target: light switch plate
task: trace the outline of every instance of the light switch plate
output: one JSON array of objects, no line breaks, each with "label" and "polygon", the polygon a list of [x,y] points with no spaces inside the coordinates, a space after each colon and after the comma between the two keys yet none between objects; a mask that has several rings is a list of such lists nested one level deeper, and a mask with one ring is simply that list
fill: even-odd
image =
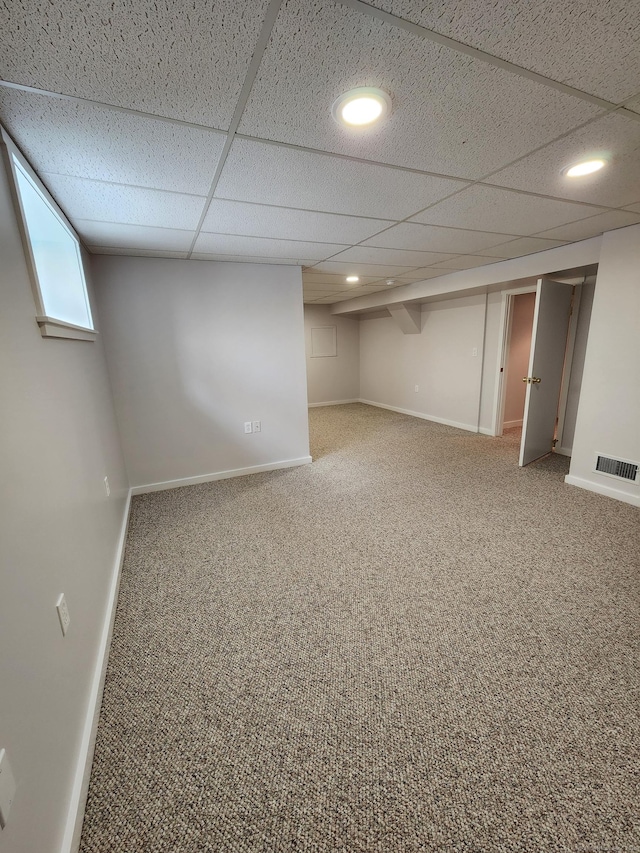
[{"label": "light switch plate", "polygon": [[16,790],[15,780],[13,775],[5,749],[0,749],[0,828],[4,829],[6,825]]}]

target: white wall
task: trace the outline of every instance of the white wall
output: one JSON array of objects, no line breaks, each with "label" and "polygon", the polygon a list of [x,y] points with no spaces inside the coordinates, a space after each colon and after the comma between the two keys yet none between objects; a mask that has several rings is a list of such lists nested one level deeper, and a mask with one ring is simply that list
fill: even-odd
[{"label": "white wall", "polygon": [[564,422],[560,438],[559,447],[565,453],[571,456],[575,432],[578,406],[580,397],[589,330],[595,287],[595,279],[580,286],[581,291],[578,317],[574,345]]},{"label": "white wall", "polygon": [[615,496],[640,506],[640,486],[593,472],[596,453],[640,463],[640,226],[633,226],[604,234],[593,303],[575,431],[571,464],[568,482]]},{"label": "white wall", "polygon": [[[128,474],[133,487],[215,476],[223,472],[309,459],[301,270],[297,267],[145,258],[95,256],[93,265],[108,361]],[[262,421],[261,433],[244,435],[244,421]]]},{"label": "white wall", "polygon": [[[358,399],[359,395],[359,322],[357,318],[335,316],[330,313],[330,305],[304,305],[308,401],[309,405]],[[311,329],[317,327],[331,327],[336,327],[337,345],[337,357],[311,357]]]},{"label": "white wall", "polygon": [[525,293],[513,297],[513,304],[510,339],[505,368],[505,386],[504,429],[522,424],[525,403],[526,385],[522,381],[522,377],[527,375],[531,348],[532,329],[535,304],[535,293]]},{"label": "white wall", "polygon": [[[472,430],[477,429],[486,298],[482,294],[422,305],[422,330],[420,334],[403,334],[392,317],[362,318],[360,328],[360,396],[365,401],[374,402]],[[477,348],[477,357],[472,354],[473,348]]]},{"label": "white wall", "polygon": [[[101,340],[94,342],[42,338],[35,320],[36,311],[3,164],[0,160],[0,275],[2,306],[0,313],[0,395],[1,403],[0,486],[0,748],[6,748],[17,782],[17,791],[7,825],[0,833],[1,853],[59,853],[71,795],[114,566],[128,487],[118,438]],[[59,593],[65,592],[71,617],[70,631],[63,639],[55,607]],[[109,476],[112,496],[107,499],[103,477]]]}]

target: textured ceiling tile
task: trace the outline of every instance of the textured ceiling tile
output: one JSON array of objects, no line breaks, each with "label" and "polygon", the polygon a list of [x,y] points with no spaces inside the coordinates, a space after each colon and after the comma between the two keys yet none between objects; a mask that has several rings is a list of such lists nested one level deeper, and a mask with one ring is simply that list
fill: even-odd
[{"label": "textured ceiling tile", "polygon": [[[287,0],[279,15],[239,127],[241,133],[444,174],[478,179],[602,112],[596,106],[380,22],[359,12],[322,0]],[[332,120],[331,107],[337,97],[355,86],[378,86],[392,95],[392,115],[377,128],[348,130]]]},{"label": "textured ceiling tile", "polygon": [[380,278],[387,276],[392,277],[396,277],[411,270],[411,265],[400,266],[390,265],[378,265],[359,263],[325,261],[319,263],[313,267],[314,271],[333,273],[346,275],[357,274],[376,276]]},{"label": "textured ceiling tile", "polygon": [[591,207],[516,193],[484,185],[475,185],[413,217],[414,221],[438,225],[522,235],[526,236],[539,231],[592,215],[597,211]]},{"label": "textured ceiling tile", "polygon": [[399,286],[403,284],[411,283],[416,281],[420,281],[441,276],[444,273],[434,267],[428,267],[415,270],[409,273],[399,275],[397,278],[396,285]]},{"label": "textured ceiling tile", "polygon": [[344,247],[340,245],[289,240],[283,240],[220,234],[214,234],[201,232],[196,240],[194,251],[200,253],[247,255],[259,257],[274,257],[301,258],[315,260],[323,260],[341,251]]},{"label": "textured ceiling tile", "polygon": [[311,240],[320,242],[350,244],[359,242],[375,232],[392,224],[392,221],[367,219],[318,212],[229,201],[215,198],[212,201],[202,227],[202,231],[282,239]]},{"label": "textured ceiling tile", "polygon": [[498,234],[408,223],[401,223],[378,235],[372,237],[364,242],[364,246],[390,247],[402,249],[450,253],[474,253],[488,246],[495,245],[502,237],[504,242],[514,236],[512,233]]},{"label": "textured ceiling tile", "polygon": [[263,21],[269,0],[192,0],[186,4],[165,0],[121,0],[89,2],[85,0],[65,0],[35,3],[31,0],[1,0],[0,9],[5,12],[3,48],[0,61],[0,76],[9,81],[225,129],[229,126]]},{"label": "textured ceiling tile", "polygon": [[[528,156],[518,163],[491,176],[490,183],[613,207],[623,207],[638,200],[638,188],[640,184],[640,122],[617,113],[608,115]],[[578,179],[567,178],[562,173],[562,169],[571,164],[600,154],[609,154],[612,158],[611,164],[600,171]]]},{"label": "textured ceiling tile", "polygon": [[496,259],[492,257],[469,255],[458,255],[452,259],[432,265],[432,269],[451,270],[457,270],[470,269],[492,263],[496,263]]},{"label": "textured ceiling tile", "polygon": [[202,195],[207,195],[226,138],[223,134],[79,103],[0,87],[0,119],[37,172],[47,172]]},{"label": "textured ceiling tile", "polygon": [[[194,260],[209,260],[222,262],[241,263],[247,263],[277,265],[291,265],[295,266],[305,263],[305,261],[300,261],[294,258],[281,258],[242,256],[223,254],[200,252],[191,254],[190,258]],[[313,260],[307,259],[306,263],[313,263]]]},{"label": "textured ceiling tile", "polygon": [[[351,286],[346,281],[345,275],[334,275],[323,273],[317,273],[305,270],[303,273],[303,283],[310,286],[325,287],[338,287]],[[371,276],[360,276],[358,284],[370,284],[379,280],[379,277]]]},{"label": "textured ceiling tile", "polygon": [[607,212],[557,228],[542,232],[537,236],[556,239],[574,241],[586,239],[601,234],[606,231],[613,230],[640,222],[640,210],[636,213],[620,210]]},{"label": "textured ceiling tile", "polygon": [[194,231],[181,231],[165,228],[153,228],[137,225],[128,225],[89,221],[76,219],[73,224],[85,243],[93,247],[101,246],[127,248],[135,248],[151,250],[155,249],[180,252],[188,252],[194,236]]},{"label": "textured ceiling tile", "polygon": [[555,80],[617,103],[640,89],[640,4],[626,0],[575,0],[563,3],[556,0],[537,0],[533,2],[514,2],[510,0],[457,0],[444,3],[428,3],[423,0],[367,0],[371,5]]},{"label": "textured ceiling tile", "polygon": [[215,197],[358,216],[371,216],[389,220],[402,219],[432,203],[460,189],[464,184],[457,181],[415,174],[410,172],[241,139],[235,139],[215,193]]},{"label": "textured ceiling tile", "polygon": [[89,251],[93,254],[104,255],[108,255],[150,257],[161,257],[181,259],[185,259],[189,256],[187,252],[180,252],[167,250],[149,249],[141,249],[121,247],[88,246]]},{"label": "textured ceiling tile", "polygon": [[337,262],[350,262],[368,264],[395,265],[400,266],[426,266],[441,260],[446,260],[450,255],[442,253],[414,251],[403,249],[377,248],[366,246],[355,246],[342,252],[333,259]]},{"label": "textured ceiling tile", "polygon": [[143,188],[137,188],[72,177],[43,173],[41,177],[44,183],[68,217],[73,221],[80,219],[151,226],[187,230],[195,230],[204,205],[204,198]]},{"label": "textured ceiling tile", "polygon": [[640,213],[640,203],[629,205],[624,209],[631,211]]},{"label": "textured ceiling tile", "polygon": [[625,107],[635,112],[640,113],[640,95],[631,100],[626,102]]},{"label": "textured ceiling tile", "polygon": [[564,245],[567,241],[552,240],[535,237],[524,237],[506,244],[501,245],[485,250],[485,255],[501,259],[515,258],[533,253],[542,251]]}]

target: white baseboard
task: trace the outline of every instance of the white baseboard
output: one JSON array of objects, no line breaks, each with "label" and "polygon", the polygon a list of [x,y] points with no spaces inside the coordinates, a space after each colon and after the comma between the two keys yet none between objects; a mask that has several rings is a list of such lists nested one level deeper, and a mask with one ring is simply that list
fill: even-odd
[{"label": "white baseboard", "polygon": [[604,484],[598,483],[578,477],[569,474],[565,476],[565,483],[575,486],[636,506],[640,506],[640,495],[634,495]]},{"label": "white baseboard", "polygon": [[554,452],[564,456],[571,457],[572,455],[572,448],[568,448],[559,446],[554,447]]},{"label": "white baseboard", "polygon": [[127,532],[131,499],[131,489],[127,495],[111,580],[108,591],[105,615],[100,637],[85,719],[62,844],[60,849],[62,853],[75,853],[79,848],[94,752],[112,634]]},{"label": "white baseboard", "polygon": [[507,429],[517,427],[521,427],[523,424],[523,419],[517,419],[519,420],[504,421],[503,425],[503,429]]},{"label": "white baseboard", "polygon": [[478,430],[479,433],[483,435],[491,436],[492,437],[496,437],[495,434],[491,428],[481,427]]},{"label": "white baseboard", "polygon": [[329,401],[316,403],[309,403],[307,408],[331,406],[339,405],[362,402],[357,398],[352,398],[354,399],[349,399]]},{"label": "white baseboard", "polygon": [[393,411],[414,417],[454,427],[464,430],[476,433],[478,432],[477,426],[472,424],[467,424],[446,419],[435,416],[422,413],[372,401],[364,399],[361,399],[357,402]]},{"label": "white baseboard", "polygon": [[132,487],[131,494],[138,495],[192,485],[264,472],[289,468],[312,463],[312,456],[305,456],[299,458],[279,461],[265,464],[223,471],[191,477],[136,486]]}]

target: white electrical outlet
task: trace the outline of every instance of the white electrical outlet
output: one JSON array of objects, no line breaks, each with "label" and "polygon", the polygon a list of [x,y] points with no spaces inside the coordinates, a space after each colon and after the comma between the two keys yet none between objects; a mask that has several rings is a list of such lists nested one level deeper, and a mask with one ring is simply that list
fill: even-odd
[{"label": "white electrical outlet", "polygon": [[245,422],[244,425],[244,432],[245,434],[249,434],[253,432],[252,423],[253,422]]},{"label": "white electrical outlet", "polygon": [[258,420],[253,422],[253,432],[256,433],[261,432],[261,421]]},{"label": "white electrical outlet", "polygon": [[477,357],[478,355],[478,349],[479,348],[475,347],[473,348],[472,349],[472,357]]},{"label": "white electrical outlet", "polygon": [[111,496],[110,495],[110,487],[109,483],[108,478],[106,475],[104,478],[104,484],[107,497]]},{"label": "white electrical outlet", "polygon": [[417,394],[419,391],[419,385],[415,385],[414,390]]},{"label": "white electrical outlet", "polygon": [[66,600],[64,594],[61,594],[56,604],[56,607],[58,614],[63,635],[65,637],[70,625],[70,616]]},{"label": "white electrical outlet", "polygon": [[6,825],[16,789],[16,784],[5,749],[0,749],[0,828],[4,829]]}]

